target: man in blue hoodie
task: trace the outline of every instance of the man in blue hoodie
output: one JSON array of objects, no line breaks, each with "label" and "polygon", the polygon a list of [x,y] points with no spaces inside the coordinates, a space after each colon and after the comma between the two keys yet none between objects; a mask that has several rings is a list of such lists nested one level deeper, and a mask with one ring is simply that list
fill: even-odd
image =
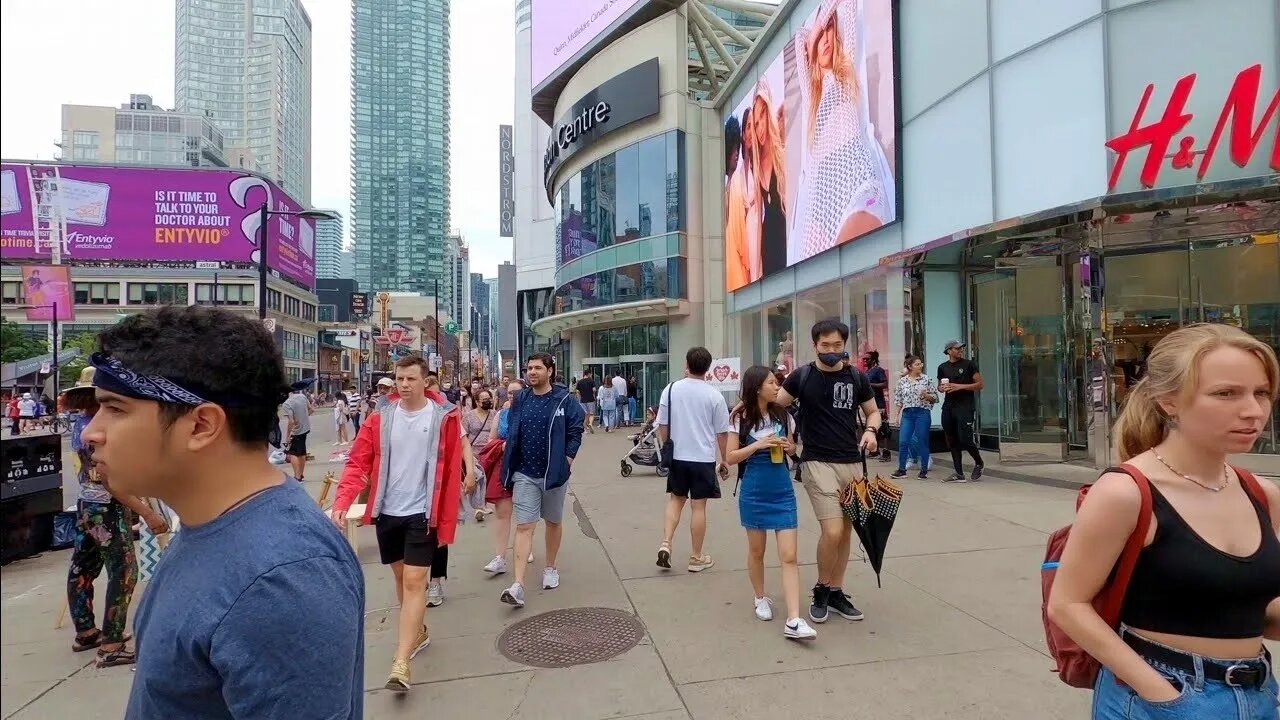
[{"label": "man in blue hoodie", "polygon": [[564,385],[552,385],[555,369],[553,357],[541,351],[530,356],[526,365],[528,387],[513,400],[508,421],[508,433],[503,466],[503,484],[513,495],[513,517],[517,527],[514,552],[515,562],[515,583],[501,594],[501,601],[515,607],[524,607],[524,577],[535,528],[540,517],[545,523],[546,561],[543,576],[543,589],[554,589],[560,584],[556,561],[561,541],[563,512],[572,462],[580,447],[586,413]]}]

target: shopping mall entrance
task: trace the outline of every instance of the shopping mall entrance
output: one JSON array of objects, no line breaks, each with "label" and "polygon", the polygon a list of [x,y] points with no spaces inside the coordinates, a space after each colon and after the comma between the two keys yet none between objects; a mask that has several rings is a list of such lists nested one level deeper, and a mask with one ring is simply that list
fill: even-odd
[{"label": "shopping mall entrance", "polygon": [[992,270],[971,276],[971,306],[973,310],[972,353],[980,368],[986,386],[979,396],[979,433],[997,439],[1001,460],[1020,462],[1057,462],[1088,457],[1090,412],[1081,406],[1084,396],[1082,359],[1090,341],[1071,319],[1073,269],[1080,265],[1070,254],[1035,257],[997,258]]},{"label": "shopping mall entrance", "polygon": [[624,378],[635,378],[638,389],[638,420],[643,420],[643,407],[657,407],[662,391],[668,383],[668,357],[666,354],[630,355],[614,357],[589,357],[584,359],[582,369],[590,368],[599,383],[611,378],[620,370]]}]

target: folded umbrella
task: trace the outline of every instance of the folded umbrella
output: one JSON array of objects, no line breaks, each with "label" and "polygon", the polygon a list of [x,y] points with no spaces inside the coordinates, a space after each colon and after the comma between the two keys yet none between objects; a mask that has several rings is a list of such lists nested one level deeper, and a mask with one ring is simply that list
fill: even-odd
[{"label": "folded umbrella", "polygon": [[866,555],[877,577],[877,587],[881,586],[880,576],[887,544],[903,495],[902,488],[878,475],[874,479],[870,478],[864,457],[862,463],[863,477],[853,479],[841,494],[840,504],[845,515],[851,522]]}]

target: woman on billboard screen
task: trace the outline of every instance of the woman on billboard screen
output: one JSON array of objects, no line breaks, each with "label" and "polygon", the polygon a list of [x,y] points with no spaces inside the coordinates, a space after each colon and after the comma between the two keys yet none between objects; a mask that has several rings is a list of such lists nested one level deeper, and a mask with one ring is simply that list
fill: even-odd
[{"label": "woman on billboard screen", "polygon": [[759,207],[760,225],[760,259],[762,275],[769,275],[788,267],[787,256],[785,182],[785,147],[783,129],[782,107],[775,103],[771,86],[765,77],[757,83],[750,113],[750,121],[752,126],[756,203]]},{"label": "woman on billboard screen", "polygon": [[893,219],[894,208],[890,206],[882,177],[883,151],[870,128],[868,101],[859,81],[860,51],[858,43],[856,2],[852,0],[825,0],[811,23],[799,31],[794,41],[802,121],[805,125],[805,156],[802,160],[797,214],[788,249],[788,265],[806,259],[877,228]]}]

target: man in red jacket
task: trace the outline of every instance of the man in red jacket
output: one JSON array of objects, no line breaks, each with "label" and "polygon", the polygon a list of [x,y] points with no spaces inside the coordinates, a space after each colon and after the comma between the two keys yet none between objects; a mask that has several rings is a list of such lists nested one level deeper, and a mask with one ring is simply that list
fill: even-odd
[{"label": "man in red jacket", "polygon": [[333,508],[333,521],[343,528],[352,502],[366,486],[371,487],[363,521],[374,519],[381,561],[392,568],[400,607],[398,644],[386,688],[405,693],[410,689],[409,661],[430,643],[425,620],[430,565],[437,546],[453,543],[464,486],[469,493],[475,484],[474,462],[469,443],[463,442],[459,409],[437,392],[427,392],[427,365],[421,357],[405,357],[396,363],[395,372],[399,399],[367,418],[356,438],[341,479]]}]

